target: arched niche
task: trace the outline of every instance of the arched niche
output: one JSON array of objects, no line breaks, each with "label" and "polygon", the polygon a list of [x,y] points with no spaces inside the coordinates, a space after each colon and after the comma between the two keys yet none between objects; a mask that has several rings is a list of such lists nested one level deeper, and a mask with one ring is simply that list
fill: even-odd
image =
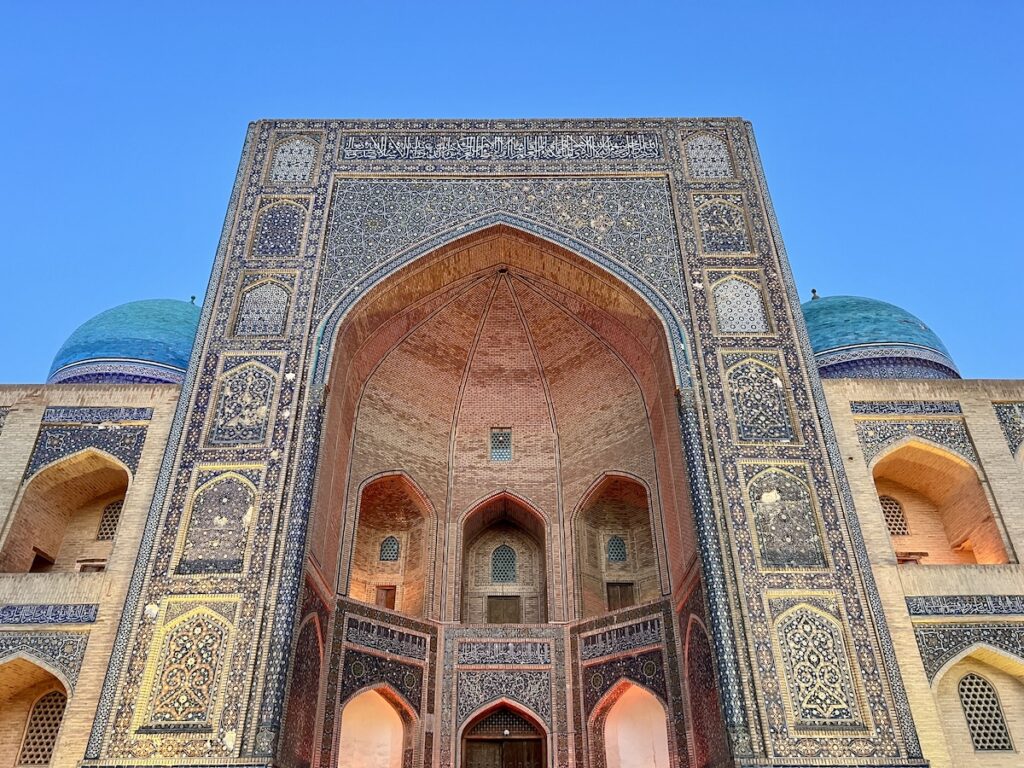
[{"label": "arched niche", "polygon": [[635,479],[624,475],[609,474],[602,477],[585,499],[576,517],[575,534],[576,569],[579,593],[580,616],[586,618],[621,609],[659,597],[661,593],[658,568],[658,552],[653,532],[647,488]]},{"label": "arched niche", "polygon": [[543,623],[548,620],[547,601],[548,570],[546,564],[546,528],[542,516],[520,500],[501,494],[481,504],[464,519],[462,537],[461,619],[463,623]]},{"label": "arched niche", "polygon": [[434,533],[434,515],[422,494],[405,474],[390,474],[372,480],[361,488],[349,591],[353,598],[416,616],[424,616],[433,574],[430,565]]},{"label": "arched niche", "polygon": [[342,709],[337,768],[402,768],[407,764],[405,756],[412,754],[412,725],[411,716],[399,702],[399,697],[386,687],[367,689],[350,698]]},{"label": "arched niche", "polygon": [[666,708],[659,698],[644,687],[623,679],[606,694],[595,710],[592,720],[591,736],[595,741],[592,748],[602,750],[604,755],[604,768],[671,768],[675,765],[673,748],[670,742]]},{"label": "arched niche", "polygon": [[946,664],[936,677],[932,687],[944,726],[943,731],[950,754],[957,756],[957,764],[966,768],[1008,768],[1021,765],[1021,750],[1024,746],[1024,726],[1018,714],[1024,710],[1024,660],[984,645],[979,645],[971,648]]},{"label": "arched niche", "polygon": [[461,749],[461,765],[465,768],[542,768],[548,764],[546,736],[544,728],[533,715],[508,702],[501,702],[478,713],[468,721],[462,732]]},{"label": "arched niche", "polygon": [[112,547],[112,537],[106,538],[101,528],[105,510],[113,503],[124,500],[130,480],[128,469],[110,455],[94,449],[86,449],[41,469],[29,481],[23,490],[0,550],[0,572],[13,573],[36,572],[71,572],[79,570],[103,570]]},{"label": "arched niche", "polygon": [[[892,448],[874,462],[872,472],[880,504],[885,504],[893,548],[900,562],[928,564],[1001,564],[1009,561],[1006,545],[987,493],[976,468],[962,458],[931,443],[911,439]],[[901,528],[899,517],[894,517],[892,504],[884,498],[894,500],[899,506],[905,528]]]},{"label": "arched niche", "polygon": [[57,742],[69,693],[63,682],[47,669],[27,658],[18,656],[0,663],[0,768],[14,768],[23,764],[50,764],[38,762],[52,755]]},{"label": "arched niche", "polygon": [[732,765],[715,672],[714,656],[710,638],[702,622],[691,614],[686,625],[684,678],[690,722],[686,731],[690,741],[694,768],[725,768]]},{"label": "arched niche", "polygon": [[288,696],[285,725],[282,737],[282,754],[293,768],[307,768],[312,764],[316,747],[317,717],[323,658],[323,637],[319,617],[314,613],[305,617],[299,626],[295,647]]},{"label": "arched niche", "polygon": [[[411,476],[438,517],[432,573],[424,579],[434,593],[426,596],[423,615],[453,621],[459,612],[462,564],[460,515],[490,493],[505,492],[529,500],[547,516],[548,611],[554,621],[575,617],[574,562],[560,553],[572,551],[571,511],[577,509],[593,482],[595,470],[614,467],[638,478],[648,487],[662,582],[683,581],[697,555],[678,412],[676,363],[667,333],[667,316],[635,288],[590,259],[503,223],[450,241],[383,276],[356,301],[337,310],[323,326],[314,377],[323,377],[324,413],[309,534],[308,565],[342,594],[349,594],[361,489],[367,481],[383,473],[403,471]],[[488,454],[488,437],[494,428],[512,428],[511,460],[499,461]]]}]

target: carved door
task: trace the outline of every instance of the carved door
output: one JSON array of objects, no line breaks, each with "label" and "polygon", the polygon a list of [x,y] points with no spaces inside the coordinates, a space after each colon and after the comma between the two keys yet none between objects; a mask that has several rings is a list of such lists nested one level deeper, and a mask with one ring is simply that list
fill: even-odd
[{"label": "carved door", "polygon": [[511,740],[466,740],[464,768],[542,768],[542,744],[540,739],[515,739]]}]

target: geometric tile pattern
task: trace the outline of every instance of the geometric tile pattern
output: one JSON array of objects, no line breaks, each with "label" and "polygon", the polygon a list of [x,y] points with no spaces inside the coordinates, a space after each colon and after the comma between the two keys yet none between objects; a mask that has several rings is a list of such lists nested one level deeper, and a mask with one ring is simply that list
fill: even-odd
[{"label": "geometric tile pattern", "polygon": [[0,632],[0,661],[19,655],[23,655],[30,659],[37,659],[61,674],[72,692],[77,681],[89,635],[85,632],[46,631],[42,632],[6,632]]},{"label": "geometric tile pattern", "polygon": [[270,164],[269,181],[273,183],[299,182],[304,184],[309,182],[316,160],[318,152],[318,144],[312,139],[305,136],[295,136],[281,141],[275,146],[272,160]]},{"label": "geometric tile pattern", "polygon": [[24,478],[28,479],[42,468],[75,453],[90,448],[98,449],[121,461],[133,474],[137,468],[146,435],[146,426],[120,425],[108,429],[100,426],[65,426],[50,425],[41,427]]},{"label": "geometric tile pattern", "polygon": [[873,458],[890,446],[907,438],[916,438],[949,450],[974,464],[979,463],[965,424],[962,420],[897,421],[881,420],[863,421],[859,419],[856,423],[857,432],[866,460],[870,463]]},{"label": "geometric tile pattern", "polygon": [[1011,452],[1015,457],[1020,447],[1024,442],[1024,403],[1018,402],[1009,402],[1007,403],[994,403],[993,406]]},{"label": "geometric tile pattern", "polygon": [[736,334],[748,334],[769,333],[769,326],[763,300],[759,288],[743,279],[735,277],[728,277],[715,284],[712,289],[718,329],[719,333]]},{"label": "geometric tile pattern", "polygon": [[684,144],[687,169],[691,178],[698,179],[729,179],[735,176],[727,144],[724,138],[708,133],[700,133],[685,139]]},{"label": "geometric tile pattern", "polygon": [[987,645],[1003,651],[1024,661],[1024,623],[1004,623],[982,622],[978,623],[927,623],[914,625],[914,632],[929,681],[934,682],[935,677],[944,665],[963,651],[977,644]]}]

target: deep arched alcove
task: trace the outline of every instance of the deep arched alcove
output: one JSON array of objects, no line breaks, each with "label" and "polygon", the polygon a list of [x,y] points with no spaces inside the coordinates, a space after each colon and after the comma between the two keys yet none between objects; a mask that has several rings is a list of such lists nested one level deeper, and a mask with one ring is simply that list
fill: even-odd
[{"label": "deep arched alcove", "polygon": [[643,594],[666,594],[692,569],[697,554],[680,435],[673,364],[662,319],[638,291],[594,263],[549,242],[502,224],[461,238],[401,268],[373,287],[344,317],[335,333],[325,391],[326,409],[310,535],[310,567],[341,594],[369,602],[367,590],[356,581],[360,494],[373,477],[400,472],[421,492],[423,508],[433,510],[438,524],[423,529],[426,593],[420,616],[455,621],[461,611],[464,517],[497,493],[520,499],[544,521],[543,559],[547,620],[562,621],[582,615],[574,589],[577,565],[571,519],[600,476],[610,473],[632,478],[649,491],[650,569]]}]

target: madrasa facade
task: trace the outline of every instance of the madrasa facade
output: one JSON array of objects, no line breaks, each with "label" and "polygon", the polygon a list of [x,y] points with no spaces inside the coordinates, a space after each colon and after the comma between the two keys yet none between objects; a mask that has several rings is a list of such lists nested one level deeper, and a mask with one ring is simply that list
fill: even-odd
[{"label": "madrasa facade", "polygon": [[940,339],[915,315],[881,300],[837,295],[799,301],[750,125],[739,118],[533,121],[258,121],[249,127],[204,301],[133,301],[90,318],[59,348],[46,384],[0,386],[0,767],[593,768],[1020,766],[1024,744],[1024,470],[1024,382],[964,380]]}]

